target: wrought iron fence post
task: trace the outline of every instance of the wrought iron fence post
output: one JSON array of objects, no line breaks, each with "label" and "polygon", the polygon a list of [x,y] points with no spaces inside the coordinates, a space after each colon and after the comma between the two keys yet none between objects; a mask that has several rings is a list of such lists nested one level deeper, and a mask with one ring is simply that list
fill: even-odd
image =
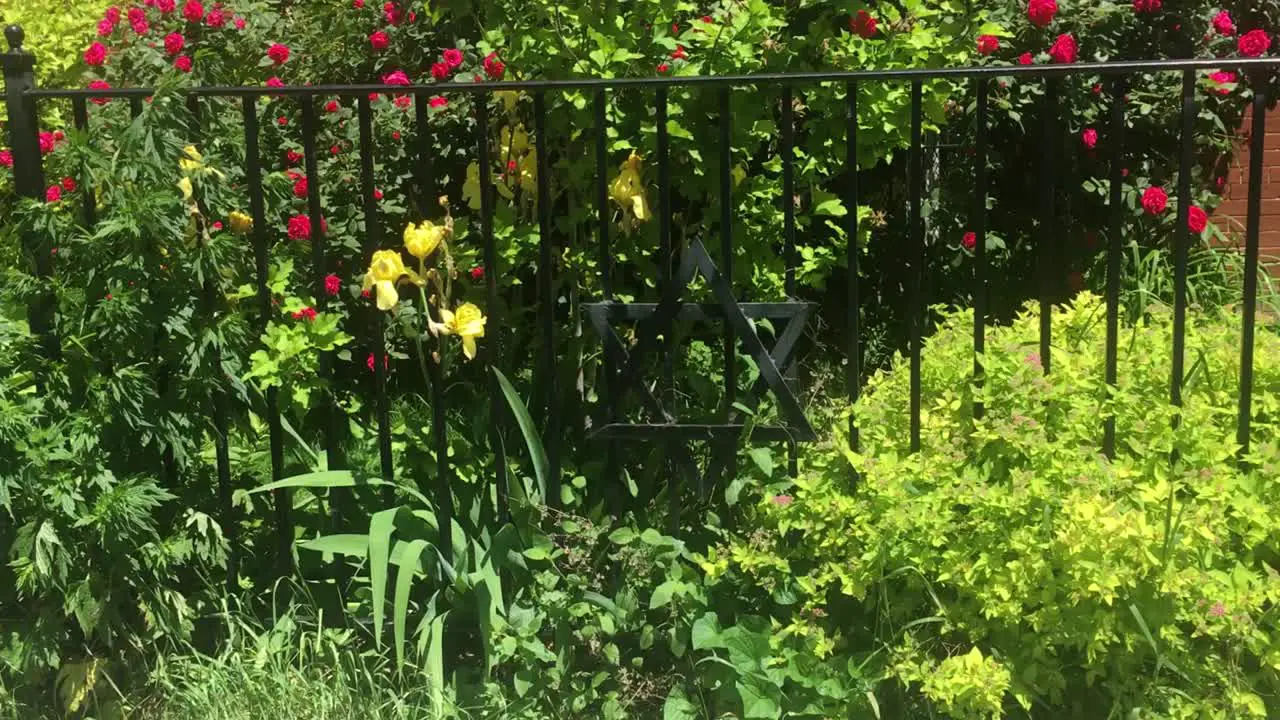
[{"label": "wrought iron fence post", "polygon": [[[2,55],[5,105],[8,119],[9,143],[12,156],[15,192],[21,197],[42,201],[44,190],[44,179],[35,100],[25,93],[35,87],[34,69],[35,59],[33,54],[22,47],[25,35],[20,25],[9,25],[4,31],[9,50]],[[55,303],[46,281],[52,276],[52,254],[48,238],[27,228],[22,235],[23,246],[33,257],[36,275],[46,287],[28,305],[28,321],[32,332],[39,335],[46,360],[56,360],[60,355],[59,343],[53,329]]]}]

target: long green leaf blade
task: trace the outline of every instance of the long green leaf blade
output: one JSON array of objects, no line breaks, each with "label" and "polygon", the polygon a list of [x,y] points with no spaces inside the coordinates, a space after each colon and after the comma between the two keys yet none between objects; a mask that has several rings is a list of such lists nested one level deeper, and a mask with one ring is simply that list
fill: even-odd
[{"label": "long green leaf blade", "polygon": [[375,513],[371,518],[368,539],[370,566],[370,576],[374,621],[375,645],[380,648],[385,610],[385,600],[390,550],[390,539],[394,530],[396,516],[399,511],[398,507]]},{"label": "long green leaf blade", "polygon": [[397,571],[397,575],[393,611],[393,630],[397,663],[397,669],[402,669],[404,662],[407,612],[410,593],[419,564],[420,555],[429,544],[426,540],[417,539],[409,542],[404,552],[402,563]]},{"label": "long green leaf blade", "polygon": [[249,494],[261,493],[278,489],[303,487],[310,488],[323,488],[352,487],[356,485],[355,477],[348,471],[323,471],[298,475],[283,479],[260,486],[249,491]]},{"label": "long green leaf blade", "polygon": [[539,489],[540,501],[545,503],[547,490],[549,470],[549,462],[544,447],[525,404],[507,378],[496,368],[492,368],[506,399],[516,419],[531,455],[536,479]]}]

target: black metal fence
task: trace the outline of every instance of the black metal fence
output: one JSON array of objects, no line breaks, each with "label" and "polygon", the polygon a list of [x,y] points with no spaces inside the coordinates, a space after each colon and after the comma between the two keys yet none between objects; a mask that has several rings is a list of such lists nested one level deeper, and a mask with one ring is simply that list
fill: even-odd
[{"label": "black metal fence", "polygon": [[[1110,205],[1106,288],[1107,326],[1105,370],[1107,384],[1116,384],[1122,229],[1126,221],[1120,197],[1124,164],[1125,95],[1129,77],[1140,72],[1181,74],[1181,131],[1174,254],[1175,276],[1174,329],[1169,399],[1174,406],[1182,403],[1191,173],[1198,71],[1232,67],[1251,75],[1253,92],[1245,249],[1237,439],[1242,456],[1249,448],[1264,129],[1268,78],[1280,64],[1280,59],[1216,59],[726,76],[555,80],[448,85],[444,92],[476,95],[475,142],[483,188],[491,189],[488,99],[496,92],[514,90],[533,94],[535,136],[545,137],[548,93],[571,90],[593,93],[597,235],[603,294],[585,310],[605,350],[606,382],[605,417],[595,434],[606,441],[608,483],[620,485],[618,442],[637,439],[662,442],[675,466],[696,474],[686,442],[732,442],[748,432],[755,439],[793,443],[816,438],[793,387],[794,350],[814,305],[797,300],[793,92],[797,87],[842,84],[847,92],[845,176],[841,182],[849,241],[847,381],[850,395],[856,400],[863,371],[861,364],[857,179],[858,87],[865,83],[905,83],[910,85],[909,212],[908,237],[912,249],[907,301],[910,324],[910,446],[920,447],[921,352],[926,310],[923,286],[926,251],[921,206],[924,189],[922,87],[939,78],[972,82],[977,100],[972,218],[976,268],[973,376],[981,384],[985,329],[988,325],[986,235],[989,86],[998,76],[1044,81],[1042,124],[1046,139],[1058,139],[1058,96],[1064,77],[1104,75],[1110,88]],[[681,248],[673,245],[667,92],[675,86],[701,87],[717,95],[719,112],[718,180],[722,200],[732,193],[730,150],[730,94],[744,87],[777,94],[781,100],[780,142],[786,298],[773,302],[739,302],[732,284],[732,203],[720,202],[722,250],[718,263],[698,239]],[[657,303],[619,303],[614,288],[606,106],[609,93],[625,88],[652,92],[656,111],[660,297]],[[265,328],[273,302],[268,287],[268,236],[260,161],[257,101],[266,96],[293,98],[300,104],[306,176],[316,178],[316,99],[329,95],[357,99],[363,211],[367,220],[376,219],[371,93],[423,96],[442,92],[441,86],[351,84],[296,87],[200,87],[187,90],[188,106],[197,117],[204,98],[235,98],[241,101],[260,321]],[[670,362],[656,393],[639,376],[641,360],[652,353],[668,359],[675,320],[723,317],[724,394],[732,400],[743,395],[733,362],[738,343],[758,364],[762,381],[748,392],[772,390],[783,422],[767,428],[746,423],[730,409],[722,424],[684,424],[673,414]],[[44,187],[36,116],[41,102],[70,99],[76,128],[88,128],[87,99],[128,98],[135,118],[154,89],[36,89],[31,55],[22,48],[22,30],[10,26],[3,63],[16,192],[28,198],[41,199]],[[537,153],[539,318],[545,375],[537,380],[553,398],[556,392],[553,240],[547,151]],[[1050,373],[1053,330],[1052,251],[1061,225],[1056,206],[1059,141],[1043,142],[1041,229],[1050,235],[1037,242],[1041,275],[1039,352],[1045,373]],[[434,487],[442,529],[452,523],[444,383],[439,366],[431,364],[433,431],[439,471]],[[382,324],[376,328],[375,403],[382,477],[392,481],[393,465]],[[219,494],[229,537],[234,532],[225,396],[212,398]],[[480,224],[488,306],[500,308],[492,192],[481,193]],[[60,350],[54,324],[55,301],[47,293],[29,306],[30,327],[41,339],[46,360],[57,360]],[[549,403],[543,432],[550,467],[547,499],[559,500],[562,422],[554,403]],[[273,481],[281,478],[284,452],[277,390],[270,388],[264,397]],[[431,136],[424,102],[415,102],[419,132],[415,172],[422,187],[433,187]],[[312,227],[312,261],[318,310],[325,306],[326,244],[323,223]],[[338,431],[339,409],[330,401],[323,440],[329,468],[346,467]],[[47,281],[53,274],[48,238],[29,233],[24,237],[38,277]],[[292,537],[287,493],[276,492],[275,517],[285,557]],[[787,322],[771,349],[762,343],[752,319],[774,318]],[[499,422],[489,424],[496,478],[507,477]],[[683,294],[697,275],[712,292],[715,303],[686,303]],[[619,405],[630,392],[639,398],[649,422],[627,422]],[[628,346],[613,329],[613,321],[638,321],[638,343]],[[1115,418],[1102,417],[1102,448],[1111,457],[1116,447]],[[490,371],[490,417],[504,418],[503,394]],[[310,182],[306,198],[311,219],[324,216],[318,182]],[[381,244],[379,223],[367,222],[366,258]],[[499,337],[491,337],[483,354],[488,365],[503,351]],[[97,218],[92,193],[85,193],[84,222],[91,226]],[[450,533],[443,530],[441,552],[448,558]],[[205,301],[214,306],[213,287],[206,283]],[[972,412],[980,418],[986,409],[977,401]],[[851,441],[857,447],[858,427],[850,427]]]}]

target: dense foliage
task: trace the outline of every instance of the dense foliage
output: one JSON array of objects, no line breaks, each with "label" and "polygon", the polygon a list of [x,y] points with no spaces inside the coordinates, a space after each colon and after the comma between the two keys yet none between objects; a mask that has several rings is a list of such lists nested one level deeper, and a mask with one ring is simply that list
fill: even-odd
[{"label": "dense foliage", "polygon": [[[1103,382],[1105,323],[1101,305],[1094,296],[1082,295],[1056,318],[1051,374],[1044,375],[1037,349],[1038,317],[1029,313],[988,335],[984,386],[978,395],[969,381],[972,354],[971,313],[951,313],[927,345],[922,372],[926,402],[921,453],[908,454],[906,415],[909,375],[902,367],[876,377],[852,415],[862,430],[862,452],[828,457],[797,481],[793,501],[765,506],[760,531],[727,547],[710,566],[712,577],[751,577],[753,582],[799,599],[783,630],[837,664],[869,647],[877,649],[885,674],[912,689],[905,707],[933,707],[954,717],[1004,717],[1021,708],[1037,717],[1271,717],[1276,711],[1277,634],[1272,613],[1280,587],[1275,568],[1274,480],[1280,467],[1278,338],[1270,332],[1259,337],[1258,414],[1247,472],[1237,466],[1235,436],[1239,340],[1238,317],[1213,310],[1195,318],[1187,339],[1188,373],[1181,410],[1160,400],[1168,394],[1172,319],[1162,311],[1121,332],[1119,388],[1109,395]],[[1118,443],[1114,461],[1099,454],[1103,416],[1115,414]],[[972,420],[973,398],[985,399],[985,419]]]}]

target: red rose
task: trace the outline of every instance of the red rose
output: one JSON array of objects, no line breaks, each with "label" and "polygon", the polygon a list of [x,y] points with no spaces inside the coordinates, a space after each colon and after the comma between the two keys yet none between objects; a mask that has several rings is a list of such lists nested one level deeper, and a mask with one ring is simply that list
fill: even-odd
[{"label": "red rose", "polygon": [[149,30],[149,24],[144,19],[142,21],[131,23],[131,28],[135,34],[140,35],[138,36],[145,35]]},{"label": "red rose", "polygon": [[326,111],[331,113],[338,112],[340,105],[337,100],[331,100],[326,103],[325,108]]},{"label": "red rose", "polygon": [[303,155],[291,149],[286,151],[286,161],[288,165],[292,165],[296,164],[303,159]]},{"label": "red rose", "polygon": [[1163,213],[1167,206],[1168,196],[1165,190],[1158,186],[1149,186],[1143,193],[1141,197],[1141,204],[1148,215],[1157,215]]},{"label": "red rose", "polygon": [[214,231],[218,231],[222,230],[224,226],[221,221],[214,221],[211,226]]},{"label": "red rose", "polygon": [[98,22],[97,27],[97,36],[104,37],[111,35],[114,31],[115,25],[108,20],[104,19]]},{"label": "red rose", "polygon": [[672,59],[681,60],[685,60],[688,58],[688,54],[683,46],[677,46],[677,50],[673,51],[671,55]]},{"label": "red rose", "polygon": [[119,7],[115,6],[111,6],[104,12],[104,19],[113,24],[115,24],[119,22],[121,18],[121,11]]},{"label": "red rose", "polygon": [[1187,224],[1190,230],[1195,233],[1202,233],[1205,229],[1207,225],[1207,213],[1200,207],[1193,205],[1189,208]]},{"label": "red rose", "polygon": [[384,196],[383,192],[379,189],[375,188],[372,194],[374,199],[380,201]]},{"label": "red rose", "polygon": [[1093,149],[1096,147],[1098,136],[1096,129],[1092,128],[1086,128],[1081,135],[1082,144],[1089,149]]},{"label": "red rose", "polygon": [[246,26],[246,21],[240,17],[236,17],[234,20],[234,25],[237,30],[243,30]]},{"label": "red rose", "polygon": [[9,168],[13,168],[13,160],[11,151],[6,149],[4,150],[0,150],[0,165]]},{"label": "red rose", "polygon": [[711,16],[702,16],[701,21],[705,23],[710,24],[714,23],[714,21]]},{"label": "red rose", "polygon": [[77,183],[72,177],[64,177],[61,181],[61,188],[67,192],[75,192],[77,188]]},{"label": "red rose", "polygon": [[448,100],[442,96],[434,96],[429,99],[429,108],[442,108],[448,106]]},{"label": "red rose", "polygon": [[65,135],[62,130],[57,130],[53,132],[53,138],[55,142],[61,142],[65,139]]},{"label": "red rose", "polygon": [[276,88],[285,87],[283,82],[278,76],[273,76],[266,81],[265,85],[268,87]]},{"label": "red rose", "polygon": [[491,79],[498,80],[503,77],[505,70],[505,65],[499,58],[496,53],[491,53],[486,56],[482,62],[483,67],[487,76]]},{"label": "red rose", "polygon": [[293,313],[292,315],[294,319],[300,319],[313,323],[317,316],[317,311],[312,307],[308,306],[303,308],[300,310]]},{"label": "red rose", "polygon": [[1058,10],[1057,4],[1055,0],[1030,0],[1027,12],[1030,22],[1038,27],[1044,27],[1050,24],[1053,20]]},{"label": "red rose", "polygon": [[1269,50],[1271,43],[1271,37],[1264,31],[1260,29],[1254,29],[1240,37],[1238,41],[1238,48],[1240,53],[1249,57],[1258,57],[1265,53]]},{"label": "red rose", "polygon": [[1162,6],[1162,0],[1132,0],[1132,5],[1135,13],[1142,14],[1151,14],[1160,10]]},{"label": "red rose", "polygon": [[325,291],[330,296],[336,296],[340,292],[341,286],[341,279],[336,274],[329,274],[324,278]]},{"label": "red rose", "polygon": [[850,31],[865,39],[873,38],[877,32],[878,20],[870,15],[865,9],[858,11],[849,21]]},{"label": "red rose", "polygon": [[356,9],[363,9],[365,6],[365,0],[353,0],[353,7]]},{"label": "red rose", "polygon": [[92,67],[97,67],[103,65],[106,59],[107,49],[101,42],[93,42],[83,54],[84,63]]},{"label": "red rose", "polygon": [[1227,71],[1217,71],[1209,75],[1210,80],[1218,86],[1213,91],[1220,95],[1230,95],[1231,88],[1223,86],[1232,85],[1236,82],[1237,78],[1235,73]]},{"label": "red rose", "polygon": [[192,59],[188,56],[183,55],[175,59],[173,66],[182,72],[187,73],[191,72],[193,66]]},{"label": "red rose", "polygon": [[1033,64],[1034,60],[1032,54],[1029,52],[1023,52],[1018,58],[1019,64],[1024,65],[1029,65]]},{"label": "red rose", "polygon": [[156,5],[157,9],[163,14],[168,14],[173,12],[176,8],[175,0],[157,0]]},{"label": "red rose", "polygon": [[667,73],[670,69],[669,65],[665,62],[656,65],[656,71],[659,73]]},{"label": "red rose", "polygon": [[308,194],[308,181],[306,177],[302,176],[297,179],[293,187],[292,191],[295,197],[300,198],[306,198]]},{"label": "red rose", "polygon": [[387,48],[389,44],[389,37],[384,31],[375,31],[369,38],[372,48],[379,51]]},{"label": "red rose", "polygon": [[980,35],[977,39],[977,50],[980,55],[986,56],[999,49],[999,41],[997,37],[992,35]]},{"label": "red rose", "polygon": [[1054,62],[1066,64],[1076,62],[1078,49],[1077,42],[1069,32],[1058,36],[1049,49],[1048,53]]},{"label": "red rose", "polygon": [[1222,10],[1215,15],[1212,20],[1212,26],[1216,32],[1224,36],[1230,36],[1235,34],[1236,28],[1234,23],[1228,11]]},{"label": "red rose", "polygon": [[171,56],[179,54],[185,46],[185,39],[183,35],[175,32],[167,35],[164,39],[164,47],[167,54]]},{"label": "red rose", "polygon": [[475,281],[479,281],[483,279],[485,274],[484,266],[476,266],[471,269],[470,274],[471,278]]},{"label": "red rose", "polygon": [[455,68],[461,65],[463,61],[463,54],[458,48],[451,48],[443,51],[442,56],[445,63],[450,69]]},{"label": "red rose", "polygon": [[56,143],[53,133],[49,132],[40,132],[38,136],[39,143],[42,155],[50,153],[55,149]]},{"label": "red rose", "polygon": [[287,233],[289,238],[296,240],[305,240],[311,238],[311,222],[308,215],[296,215],[289,219],[287,225]]},{"label": "red rose", "polygon": [[220,28],[225,26],[226,17],[223,11],[220,7],[214,6],[206,15],[205,21],[208,26],[214,28]]},{"label": "red rose", "polygon": [[449,66],[443,62],[436,62],[431,67],[431,76],[440,82],[448,78],[450,71]]},{"label": "red rose", "polygon": [[[88,89],[99,90],[106,90],[111,88],[111,85],[107,82],[103,80],[94,80],[87,84]],[[101,97],[91,98],[91,102],[100,105],[104,105],[109,102],[109,98]]]},{"label": "red rose", "polygon": [[970,231],[963,234],[961,244],[966,250],[973,251],[976,247],[976,232]]},{"label": "red rose", "polygon": [[338,145],[333,145],[330,149],[331,155],[337,155],[342,151]]},{"label": "red rose", "polygon": [[61,200],[61,188],[56,185],[53,185],[48,188],[46,192],[46,201],[49,203],[55,203]]},{"label": "red rose", "polygon": [[[373,372],[375,368],[375,357],[374,353],[369,353],[366,364],[370,372]],[[383,363],[384,369],[389,369],[389,354],[384,354],[383,359]],[[368,298],[368,291],[365,291],[364,296]]]},{"label": "red rose", "polygon": [[1102,85],[1100,83],[1092,85],[1092,93],[1095,95],[1101,95],[1103,89]]},{"label": "red rose", "polygon": [[267,57],[273,61],[277,65],[281,65],[288,61],[290,54],[290,49],[285,45],[278,43],[274,43],[267,50]]},{"label": "red rose", "polygon": [[187,0],[183,9],[183,17],[191,23],[200,23],[204,18],[204,6],[197,0]]},{"label": "red rose", "polygon": [[403,70],[396,70],[382,76],[382,83],[389,85],[399,85],[406,86],[411,84],[410,80]]}]

